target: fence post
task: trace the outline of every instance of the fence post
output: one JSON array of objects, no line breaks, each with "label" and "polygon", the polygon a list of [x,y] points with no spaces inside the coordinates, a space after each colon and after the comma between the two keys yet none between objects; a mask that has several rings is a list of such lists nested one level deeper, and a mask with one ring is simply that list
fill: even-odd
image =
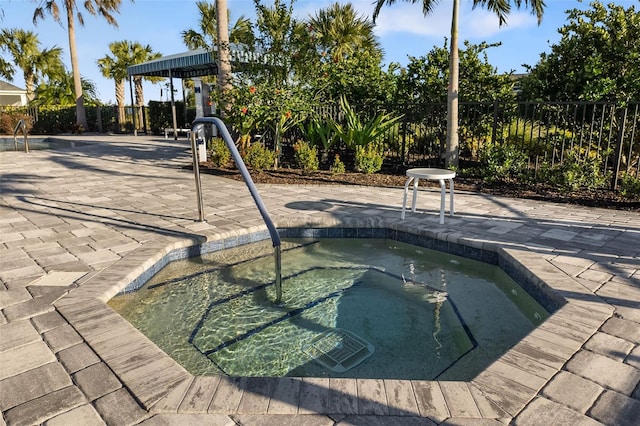
[{"label": "fence post", "polygon": [[[142,129],[145,135],[147,135],[147,130],[148,128],[146,116],[145,107],[144,105],[140,106],[140,107],[142,114]],[[186,112],[186,107],[185,110]]]},{"label": "fence post", "polygon": [[98,134],[103,132],[102,123],[102,110],[100,105],[99,104],[96,108],[96,122]]},{"label": "fence post", "polygon": [[491,145],[495,145],[497,132],[498,114],[498,101],[496,98],[494,101],[493,126],[492,127]]},{"label": "fence post", "polygon": [[401,163],[404,167],[405,163],[405,157],[406,137],[406,127],[407,125],[406,120],[402,119],[402,136],[401,157]]},{"label": "fence post", "polygon": [[619,175],[621,159],[623,150],[624,135],[628,110],[628,106],[624,106],[626,107],[621,111],[621,118],[616,139],[616,144],[614,161],[613,166],[613,174],[611,184],[611,190],[616,190],[617,188],[618,175]]}]

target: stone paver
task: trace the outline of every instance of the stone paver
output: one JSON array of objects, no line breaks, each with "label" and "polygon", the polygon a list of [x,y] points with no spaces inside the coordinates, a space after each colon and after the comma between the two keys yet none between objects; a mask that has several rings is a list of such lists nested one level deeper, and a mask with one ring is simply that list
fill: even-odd
[{"label": "stone paver", "polygon": [[585,415],[572,410],[558,403],[539,397],[529,404],[517,418],[513,424],[517,426],[561,425],[584,426],[594,426],[601,425],[601,423]]},{"label": "stone paver", "polygon": [[178,412],[183,413],[202,413],[207,411],[220,381],[220,377],[195,377],[183,399],[178,409]]},{"label": "stone paver", "polygon": [[73,386],[68,387],[50,392],[38,398],[29,401],[10,409],[3,414],[8,425],[19,425],[38,424],[48,419],[56,416],[86,403],[87,401],[77,387]]},{"label": "stone paver", "polygon": [[329,389],[329,378],[303,378],[300,393],[300,398],[298,408],[298,414],[328,413]]},{"label": "stone paver", "polygon": [[634,347],[634,344],[623,339],[603,333],[597,333],[588,340],[584,347],[591,351],[608,357],[618,361],[623,361],[629,354]]},{"label": "stone paver", "polygon": [[44,342],[40,340],[30,344],[18,347],[14,349],[10,349],[0,353],[0,381],[13,376],[30,370],[52,362],[56,361],[56,357]]},{"label": "stone paver", "polygon": [[[399,221],[402,188],[387,188],[263,185],[259,189],[278,227],[327,227],[361,228],[350,232],[354,238],[379,227],[416,232],[441,244],[462,243],[519,260],[569,302],[546,322],[470,382],[330,379],[194,377],[184,371],[103,303],[174,247],[265,229],[244,184],[208,175],[202,178],[207,222],[197,222],[192,174],[183,167],[191,165],[187,144],[148,137],[90,137],[99,143],[75,149],[70,167],[66,151],[35,151],[26,156],[0,152],[3,167],[0,196],[0,393],[0,424],[160,424],[361,425],[504,424],[636,424],[640,393],[640,215],[634,212],[610,211],[525,200],[514,200],[462,192],[456,195],[456,216],[439,225],[436,208],[439,193],[427,189],[419,200],[418,211]],[[45,273],[73,271],[79,280],[46,282]],[[32,180],[13,179],[28,169]]]},{"label": "stone paver", "polygon": [[34,326],[39,333],[43,333],[53,329],[67,325],[66,321],[57,311],[54,311],[33,317],[31,320]]},{"label": "stone paver", "polygon": [[357,385],[355,381],[341,378],[330,378],[329,381],[330,385],[329,402],[329,407],[328,411],[331,413],[354,414],[358,414],[358,402]]},{"label": "stone paver", "polygon": [[42,340],[42,338],[33,326],[28,320],[20,320],[18,321],[14,321],[0,326],[0,352],[12,349]]},{"label": "stone paver", "polygon": [[52,392],[72,385],[72,380],[61,365],[56,362],[51,362],[40,367],[32,369],[0,381],[0,411],[4,411],[40,397]]},{"label": "stone paver", "polygon": [[615,317],[611,317],[602,327],[602,331],[609,334],[619,337],[634,343],[640,346],[640,328],[636,322],[631,321]]},{"label": "stone paver", "polygon": [[442,391],[439,383],[435,382],[412,382],[416,399],[421,416],[430,418],[439,423],[450,417],[450,411]]},{"label": "stone paver", "polygon": [[101,418],[93,406],[89,404],[85,404],[47,420],[44,424],[46,426],[64,426],[71,425],[94,426],[98,426],[106,424]]},{"label": "stone paver", "polygon": [[[227,415],[215,414],[158,414],[140,423],[140,425],[147,426],[176,426],[191,425],[214,426],[236,426],[239,424]],[[247,418],[247,424],[252,424]],[[259,422],[260,417],[256,418]]]},{"label": "stone paver", "polygon": [[8,306],[26,301],[32,299],[31,295],[25,287],[20,287],[16,288],[0,291],[0,309],[4,309]]},{"label": "stone paver", "polygon": [[581,413],[585,413],[594,403],[604,390],[600,385],[569,372],[562,371],[546,385],[541,394],[549,399],[553,400]]},{"label": "stone paver", "polygon": [[481,418],[479,410],[476,404],[470,389],[466,382],[441,382],[440,387],[450,412],[451,417],[458,418],[463,418],[467,417],[472,418]]},{"label": "stone paver", "polygon": [[95,408],[103,420],[108,424],[116,425],[135,424],[143,420],[149,416],[148,412],[142,408],[123,387],[113,392],[97,399],[94,403]]},{"label": "stone paver", "polygon": [[60,351],[83,342],[83,340],[79,334],[69,325],[65,324],[63,326],[46,331],[43,335],[44,339],[55,354]]},{"label": "stone paver", "polygon": [[598,400],[589,413],[596,419],[607,425],[626,426],[632,426],[637,425],[640,418],[640,401],[628,397],[619,393],[611,391],[606,391]]},{"label": "stone paver", "polygon": [[624,362],[640,370],[640,345],[634,348],[626,358]]},{"label": "stone paver", "polygon": [[573,373],[599,384],[627,395],[631,394],[640,381],[640,370],[595,353],[588,351],[580,351],[572,358],[567,365],[567,370]]},{"label": "stone paver", "polygon": [[58,358],[69,374],[74,373],[96,363],[100,362],[100,360],[96,354],[84,343],[82,343],[63,350],[57,353]]},{"label": "stone paver", "polygon": [[108,394],[120,388],[121,384],[117,377],[113,373],[105,363],[98,363],[90,366],[73,374],[74,381],[86,396],[90,402],[100,397]]},{"label": "stone paver", "polygon": [[[266,414],[268,410],[271,394],[276,381],[271,378],[249,377],[251,378],[246,378],[245,384],[246,388],[241,398],[238,408],[238,413],[253,414]],[[306,407],[305,405],[301,404],[299,409],[303,411]]]},{"label": "stone paver", "polygon": [[296,414],[298,409],[299,391],[302,380],[297,378],[286,378],[277,382],[274,389],[267,412],[270,414]]},{"label": "stone paver", "polygon": [[30,318],[44,313],[53,311],[52,303],[66,293],[66,290],[58,290],[60,291],[50,292],[49,294],[37,297],[20,303],[14,304],[3,309],[4,316],[10,321]]}]

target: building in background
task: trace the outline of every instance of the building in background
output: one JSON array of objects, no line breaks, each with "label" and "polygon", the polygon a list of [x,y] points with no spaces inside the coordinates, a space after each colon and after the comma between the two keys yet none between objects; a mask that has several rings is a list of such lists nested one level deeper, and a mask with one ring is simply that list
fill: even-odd
[{"label": "building in background", "polygon": [[27,95],[27,91],[11,84],[7,82],[0,80],[0,106],[10,106],[15,107],[26,106],[28,103]]}]

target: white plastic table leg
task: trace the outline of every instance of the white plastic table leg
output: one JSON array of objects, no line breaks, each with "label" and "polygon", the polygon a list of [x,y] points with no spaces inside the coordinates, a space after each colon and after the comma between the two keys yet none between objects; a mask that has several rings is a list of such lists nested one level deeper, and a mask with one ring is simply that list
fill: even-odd
[{"label": "white plastic table leg", "polygon": [[412,210],[410,211],[414,212],[416,211],[417,193],[418,190],[419,178],[415,177],[417,178],[414,178],[413,195],[412,204]]},{"label": "white plastic table leg", "polygon": [[445,206],[446,188],[445,183],[443,179],[440,179],[439,181],[441,189],[441,193],[440,214],[439,224],[444,224],[444,212]]},{"label": "white plastic table leg", "polygon": [[454,214],[454,185],[453,178],[451,178],[449,179],[449,184],[450,204],[450,216],[453,216]]},{"label": "white plastic table leg", "polygon": [[408,188],[410,184],[413,179],[413,177],[409,177],[406,182],[405,184],[404,191],[403,205],[401,215],[401,219],[404,220],[405,218],[406,203],[407,199],[408,192]]}]

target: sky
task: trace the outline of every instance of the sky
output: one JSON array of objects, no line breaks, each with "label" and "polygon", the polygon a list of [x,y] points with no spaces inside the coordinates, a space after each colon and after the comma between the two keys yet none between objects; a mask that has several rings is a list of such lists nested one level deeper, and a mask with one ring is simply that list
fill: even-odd
[{"label": "sky", "polygon": [[[164,55],[186,52],[181,33],[186,30],[198,28],[199,15],[195,0],[123,0],[117,17],[118,27],[109,26],[104,19],[84,13],[85,26],[76,28],[76,38],[80,61],[79,66],[82,76],[96,84],[100,99],[105,103],[115,103],[114,82],[102,76],[97,65],[97,60],[109,54],[108,43],[124,40],[136,41]],[[465,39],[475,44],[484,42],[503,44],[488,50],[488,61],[500,72],[525,72],[523,64],[536,65],[541,53],[550,51],[550,46],[560,40],[558,31],[566,22],[566,9],[588,9],[588,1],[570,0],[547,0],[543,19],[539,26],[535,16],[525,9],[513,9],[507,24],[500,27],[496,16],[479,7],[473,10],[473,0],[460,0],[460,47]],[[440,0],[434,12],[426,17],[422,13],[422,4],[400,1],[391,6],[384,6],[376,22],[375,32],[384,51],[384,65],[395,62],[406,65],[410,57],[423,57],[435,46],[442,47],[450,32],[452,0]],[[35,26],[32,21],[34,8],[44,0],[0,0],[0,9],[4,13],[0,20],[0,28],[18,28],[32,31],[38,35],[42,49],[57,46],[64,50],[63,60],[69,71],[71,67],[66,27],[56,23],[49,14]],[[336,0],[297,0],[294,4],[294,13],[300,20],[314,14],[320,9],[331,5]],[[227,0],[232,22],[242,15],[255,22],[254,0]],[[166,100],[165,83],[154,84],[148,83],[145,87],[145,100]],[[372,17],[374,0],[351,0],[351,4],[363,17]],[[634,4],[638,5],[638,0],[618,0],[613,2],[627,8]],[[22,73],[18,72],[12,84],[24,88]],[[262,0],[263,5],[273,4],[271,0]],[[80,6],[85,0],[76,0]],[[131,98],[127,87],[127,99]],[[342,4],[349,2],[338,0]]]}]

